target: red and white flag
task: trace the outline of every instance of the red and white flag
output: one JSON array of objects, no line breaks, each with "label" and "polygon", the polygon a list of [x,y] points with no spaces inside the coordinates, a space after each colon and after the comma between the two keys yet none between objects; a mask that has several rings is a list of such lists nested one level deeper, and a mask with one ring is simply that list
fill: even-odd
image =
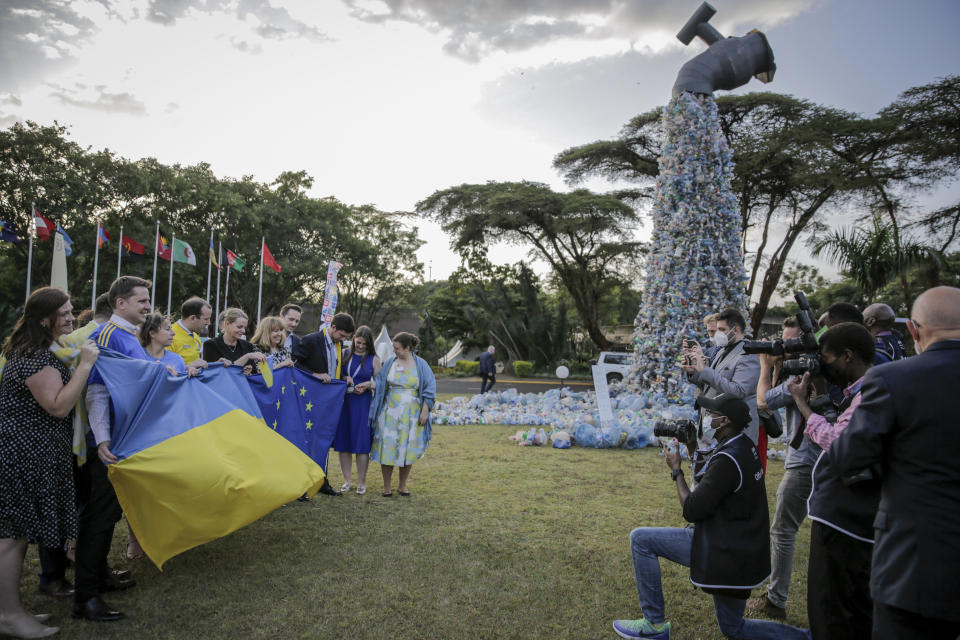
[{"label": "red and white flag", "polygon": [[52,233],[56,230],[56,224],[46,218],[34,208],[33,211],[33,219],[38,238],[41,240],[46,240],[50,238]]}]

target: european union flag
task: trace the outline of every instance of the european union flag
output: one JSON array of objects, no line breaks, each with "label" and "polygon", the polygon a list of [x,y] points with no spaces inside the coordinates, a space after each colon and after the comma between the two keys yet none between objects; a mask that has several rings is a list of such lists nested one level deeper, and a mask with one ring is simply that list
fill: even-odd
[{"label": "european union flag", "polygon": [[318,465],[265,424],[248,382],[239,368],[213,364],[196,377],[174,376],[156,363],[126,357],[102,348],[96,366],[110,393],[114,416],[111,449],[121,461],[108,467],[108,474],[131,526],[146,554],[159,567],[173,555],[236,531],[304,493],[316,493],[325,475]]},{"label": "european union flag", "polygon": [[[272,371],[273,377],[272,385],[268,385],[261,375],[248,376],[248,381],[267,425],[295,445],[325,470],[328,453],[335,436],[345,396],[345,382],[336,379],[325,384],[307,372],[291,367],[284,367]],[[268,360],[272,367],[272,356]]]}]

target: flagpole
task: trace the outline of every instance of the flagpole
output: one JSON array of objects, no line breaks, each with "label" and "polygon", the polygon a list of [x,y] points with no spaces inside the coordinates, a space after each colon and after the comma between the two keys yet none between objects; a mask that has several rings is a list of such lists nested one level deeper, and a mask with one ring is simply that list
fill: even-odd
[{"label": "flagpole", "polygon": [[159,252],[159,221],[156,221],[156,226],[155,241],[154,245],[155,249],[155,254],[153,264],[153,271],[151,293],[151,310],[155,309],[156,276],[158,256]]},{"label": "flagpole", "polygon": [[228,300],[229,284],[230,272],[232,269],[232,267],[228,266],[226,271],[227,271],[225,286],[224,297],[224,309],[228,308]]},{"label": "flagpole", "polygon": [[[212,264],[212,260],[213,256],[209,255],[208,251],[208,270],[207,277],[206,296],[206,300],[209,304],[210,294],[211,276]],[[212,253],[213,243],[213,230],[211,227],[210,240],[210,250]]]},{"label": "flagpole", "polygon": [[173,275],[174,255],[175,241],[176,237],[174,232],[172,235],[171,244],[170,264],[168,284],[168,297],[165,312],[169,315],[172,301],[172,287]]},{"label": "flagpole", "polygon": [[97,226],[95,246],[95,256],[92,285],[92,301],[91,308],[95,310],[96,306],[98,263],[99,258],[100,238],[100,220],[97,216]]},{"label": "flagpole", "polygon": [[[215,328],[218,321],[220,310],[220,286],[221,268],[218,268],[216,288],[216,314],[214,318],[214,322]],[[222,263],[222,241],[218,241],[218,249],[217,253],[218,263]],[[212,337],[216,337],[216,327]]]},{"label": "flagpole", "polygon": [[32,264],[33,242],[34,234],[36,226],[36,215],[35,202],[31,202],[31,209],[30,218],[28,226],[29,240],[28,259],[28,263],[26,283],[25,305],[29,298],[31,291]]},{"label": "flagpole", "polygon": [[259,326],[261,318],[261,306],[263,277],[263,264],[265,240],[265,236],[262,236],[261,247],[261,259],[259,269],[259,286],[258,293],[257,316],[257,325]]},{"label": "flagpole", "polygon": [[121,223],[120,230],[120,235],[118,245],[118,251],[117,274],[117,279],[119,279],[121,275],[121,265],[123,242],[123,227]]}]

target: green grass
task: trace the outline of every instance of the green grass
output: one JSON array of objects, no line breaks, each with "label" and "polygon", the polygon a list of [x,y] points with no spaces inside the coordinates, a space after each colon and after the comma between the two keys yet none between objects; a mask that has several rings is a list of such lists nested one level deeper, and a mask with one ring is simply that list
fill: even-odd
[{"label": "green grass", "polygon": [[[379,465],[371,464],[367,496],[318,497],[308,503],[291,503],[240,531],[169,560],[162,574],[147,561],[128,563],[120,558],[126,526],[118,525],[111,557],[112,566],[132,568],[139,586],[104,598],[130,616],[122,622],[94,624],[70,619],[69,600],[54,601],[36,593],[36,547],[30,549],[21,588],[28,610],[55,613],[64,638],[385,638],[614,638],[611,619],[639,617],[627,535],[636,526],[683,526],[679,505],[665,465],[654,448],[639,451],[518,447],[507,439],[517,428],[505,426],[437,426],[428,454],[414,466],[410,481],[411,498],[382,499]],[[675,639],[719,638],[710,597],[690,587],[688,570],[663,561],[664,588]],[[787,621],[805,627],[805,588],[809,524],[803,524],[798,541]],[[769,463],[767,487],[771,513],[784,463]],[[343,478],[331,454],[331,483],[339,487]]]}]

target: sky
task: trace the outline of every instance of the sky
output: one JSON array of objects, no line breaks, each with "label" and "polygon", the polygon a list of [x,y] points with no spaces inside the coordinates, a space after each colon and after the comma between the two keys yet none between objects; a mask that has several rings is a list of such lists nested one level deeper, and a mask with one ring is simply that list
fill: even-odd
[{"label": "sky", "polygon": [[[271,181],[283,171],[304,170],[314,178],[313,196],[333,196],[349,204],[372,204],[385,211],[408,211],[437,189],[485,181],[534,180],[567,190],[551,159],[565,148],[615,136],[630,117],[666,103],[679,67],[706,46],[698,40],[685,48],[674,36],[700,3],[692,0],[0,0],[0,128],[19,120],[67,124],[75,142],[130,158],[153,157],[167,164],[208,162],[217,175]],[[710,22],[724,35],[741,35],[756,27],[767,34],[779,65],[773,84],[753,81],[736,92],[772,90],[870,116],[904,90],[960,71],[960,47],[955,36],[960,6],[955,0],[713,0],[717,13]],[[461,261],[436,223],[416,221],[426,245],[418,252],[427,277],[445,278]],[[960,193],[955,184],[924,197],[920,206],[943,204]],[[490,253],[495,262],[514,262],[523,255],[515,248],[499,246]],[[614,186],[597,180],[587,186],[602,191]]]}]

